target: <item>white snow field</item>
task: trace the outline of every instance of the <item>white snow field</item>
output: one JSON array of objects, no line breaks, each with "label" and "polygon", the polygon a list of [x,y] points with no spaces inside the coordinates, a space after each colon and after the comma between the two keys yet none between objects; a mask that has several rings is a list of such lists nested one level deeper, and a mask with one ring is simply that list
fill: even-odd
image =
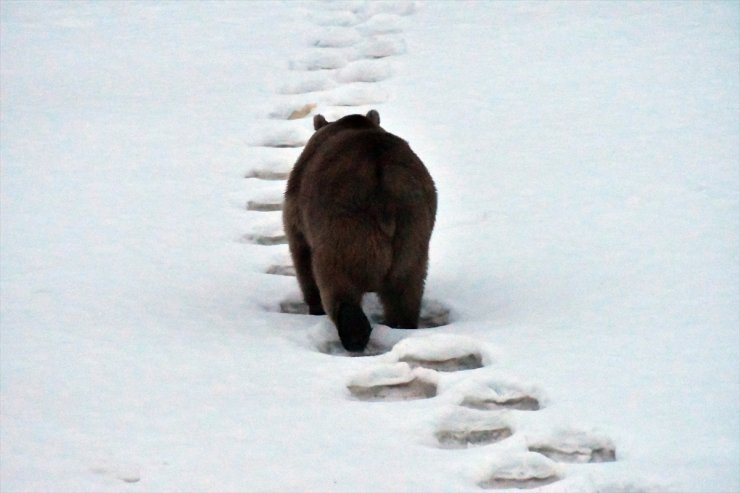
[{"label": "white snow field", "polygon": [[[550,492],[740,492],[739,174],[740,162],[740,8],[736,2],[80,2],[1,1],[0,6],[1,195],[0,334],[0,489],[4,492],[346,492],[439,492],[529,488]],[[365,357],[347,357],[327,317],[305,316],[281,227],[280,206],[286,175],[311,132],[314,113],[333,118],[378,108],[384,128],[408,140],[436,180],[440,200],[422,321],[426,328],[408,332],[376,325]],[[378,301],[368,296],[366,309],[377,321]]]}]

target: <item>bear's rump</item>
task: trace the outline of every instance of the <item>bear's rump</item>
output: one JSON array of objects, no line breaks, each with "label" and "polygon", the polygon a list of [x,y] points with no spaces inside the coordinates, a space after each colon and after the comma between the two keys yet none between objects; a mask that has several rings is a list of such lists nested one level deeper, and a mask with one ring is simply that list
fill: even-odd
[{"label": "bear's rump", "polygon": [[345,279],[363,292],[377,291],[391,268],[393,259],[393,240],[385,234],[379,226],[360,217],[344,216],[344,217],[324,217],[320,226],[313,224],[307,230],[307,239],[311,248],[315,274],[320,277],[332,277]]}]

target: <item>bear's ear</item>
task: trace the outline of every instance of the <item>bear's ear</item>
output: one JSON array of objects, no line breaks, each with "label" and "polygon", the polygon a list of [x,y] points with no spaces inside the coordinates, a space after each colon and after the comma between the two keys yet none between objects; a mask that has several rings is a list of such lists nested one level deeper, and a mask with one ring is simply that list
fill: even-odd
[{"label": "bear's ear", "polygon": [[328,124],[327,120],[320,114],[318,114],[314,116],[313,121],[314,130],[316,131]]},{"label": "bear's ear", "polygon": [[380,117],[378,111],[374,110],[371,110],[367,113],[366,118],[369,119],[374,125],[379,126],[380,124]]}]

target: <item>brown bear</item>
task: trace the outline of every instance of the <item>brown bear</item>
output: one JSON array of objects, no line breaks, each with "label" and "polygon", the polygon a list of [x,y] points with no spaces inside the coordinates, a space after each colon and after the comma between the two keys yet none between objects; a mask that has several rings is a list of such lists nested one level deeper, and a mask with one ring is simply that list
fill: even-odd
[{"label": "brown bear", "polygon": [[379,113],[373,109],[365,115],[350,115],[330,123],[321,114],[314,117],[314,133],[296,162],[288,180],[283,211],[283,222],[300,287],[311,314],[328,314],[336,326],[343,346],[349,351],[363,351],[369,340],[371,326],[361,308],[362,296],[376,291],[384,307],[385,324],[399,328],[417,328],[428,262],[428,247],[435,220],[437,201],[435,185],[425,166],[405,141],[381,128]]}]

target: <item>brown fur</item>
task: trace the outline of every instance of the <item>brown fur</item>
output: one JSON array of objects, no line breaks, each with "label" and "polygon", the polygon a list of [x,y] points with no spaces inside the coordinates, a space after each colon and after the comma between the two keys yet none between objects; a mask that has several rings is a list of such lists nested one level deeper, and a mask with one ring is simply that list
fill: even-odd
[{"label": "brown fur", "polygon": [[384,306],[386,324],[394,327],[417,328],[428,259],[428,247],[435,219],[437,199],[433,181],[424,165],[405,141],[381,129],[378,112],[372,110],[366,116],[351,115],[329,124],[321,114],[314,117],[315,132],[297,161],[288,180],[283,213],[283,221],[300,286],[311,314],[327,313],[337,326],[342,343],[349,350],[363,350],[369,338],[370,326],[360,307],[363,293],[377,292]]}]

